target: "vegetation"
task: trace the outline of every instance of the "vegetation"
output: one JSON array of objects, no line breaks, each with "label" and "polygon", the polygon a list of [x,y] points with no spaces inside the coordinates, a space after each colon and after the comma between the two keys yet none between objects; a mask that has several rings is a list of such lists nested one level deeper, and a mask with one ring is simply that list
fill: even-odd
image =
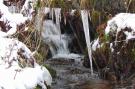
[{"label": "vegetation", "polygon": [[[52,77],[56,77],[56,71],[51,68],[47,65],[44,65],[44,62],[45,59],[47,55],[49,49],[48,48],[44,43],[41,36],[43,22],[44,20],[45,14],[43,13],[44,7],[48,7],[53,8],[55,7],[62,8],[62,16],[65,17],[64,15],[72,9],[77,9],[77,10],[74,14],[76,15],[74,16],[69,16],[72,21],[76,18],[78,19],[76,21],[80,22],[80,23],[75,25],[80,25],[81,22],[80,19],[80,10],[85,9],[87,9],[90,13],[90,17],[93,28],[96,29],[96,34],[100,41],[101,47],[96,49],[97,50],[93,52],[93,59],[95,63],[95,69],[96,69],[102,73],[102,78],[107,79],[111,71],[111,75],[115,76],[115,78],[109,80],[117,81],[119,82],[122,78],[127,81],[129,77],[131,77],[134,72],[135,64],[135,45],[134,40],[130,40],[128,43],[121,41],[125,39],[125,35],[124,37],[123,32],[120,32],[118,36],[118,40],[117,45],[114,45],[116,37],[112,34],[106,35],[104,30],[106,26],[108,20],[118,13],[123,12],[127,12],[134,13],[135,11],[135,0],[86,0],[38,0],[36,4],[34,6],[36,11],[31,22],[29,22],[28,27],[28,31],[14,34],[13,37],[17,37],[20,41],[26,44],[31,50],[32,51],[34,51],[34,57],[39,60],[36,61],[41,64],[42,64],[49,70],[52,76]],[[109,42],[113,44],[114,52],[111,51]],[[79,30],[81,34],[81,31],[76,28],[79,34],[75,37],[80,37],[79,32]],[[37,20],[39,24],[39,27],[35,26]],[[83,49],[83,53],[87,53],[85,49]],[[81,38],[80,43],[80,44],[84,44],[83,42],[81,43]],[[126,28],[125,30],[129,29],[130,28]],[[41,88],[37,88],[35,89],[39,89]],[[116,53],[120,52],[119,53],[119,54]],[[109,70],[106,69],[109,68]]]}]

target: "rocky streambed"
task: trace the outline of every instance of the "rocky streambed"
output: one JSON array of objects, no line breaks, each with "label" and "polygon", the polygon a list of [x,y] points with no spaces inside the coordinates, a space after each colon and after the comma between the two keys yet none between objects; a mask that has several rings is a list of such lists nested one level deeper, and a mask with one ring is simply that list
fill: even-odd
[{"label": "rocky streambed", "polygon": [[56,76],[57,77],[53,78],[53,83],[51,88],[54,89],[113,89],[113,85],[108,81],[103,80],[99,79],[99,75],[98,73],[94,73],[93,77],[92,75],[91,77],[90,69],[88,68],[83,67],[81,64],[82,63],[77,63],[73,60],[56,59],[50,59],[52,60],[47,60],[45,63],[50,66],[55,70],[56,70]]}]

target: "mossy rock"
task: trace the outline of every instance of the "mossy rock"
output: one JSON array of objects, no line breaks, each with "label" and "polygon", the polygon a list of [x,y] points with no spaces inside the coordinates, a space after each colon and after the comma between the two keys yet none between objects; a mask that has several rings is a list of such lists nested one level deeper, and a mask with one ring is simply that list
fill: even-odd
[{"label": "mossy rock", "polygon": [[35,89],[42,89],[41,86],[37,85]]},{"label": "mossy rock", "polygon": [[[37,85],[35,89],[42,89],[42,87],[38,85]],[[51,89],[51,87],[49,86],[47,86],[47,89]]]}]

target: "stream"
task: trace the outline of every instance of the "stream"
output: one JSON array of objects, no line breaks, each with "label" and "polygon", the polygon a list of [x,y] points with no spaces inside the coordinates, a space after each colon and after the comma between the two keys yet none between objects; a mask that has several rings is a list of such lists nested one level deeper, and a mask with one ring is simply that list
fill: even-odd
[{"label": "stream", "polygon": [[[45,43],[46,44],[47,44],[51,53],[52,57],[49,58],[45,63],[50,66],[50,67],[56,71],[56,78],[53,78],[53,83],[51,87],[53,89],[92,89],[94,88],[99,89],[99,87],[101,87],[100,89],[112,89],[107,87],[111,87],[109,84],[109,82],[99,79],[99,74],[95,72],[93,72],[92,61],[91,49],[90,42],[89,25],[88,20],[88,15],[87,11],[83,10],[81,11],[83,25],[84,29],[85,38],[87,46],[89,56],[90,64],[91,67],[90,68],[86,68],[83,66],[84,56],[79,54],[73,53],[71,53],[68,47],[69,47],[68,45],[70,44],[72,39],[71,38],[69,34],[63,33],[62,35],[60,27],[60,22],[61,18],[60,13],[61,12],[60,8],[53,8],[54,12],[52,11],[50,12],[53,12],[51,17],[52,17],[52,20],[45,20],[43,24],[43,29],[42,36]],[[54,14],[57,22],[53,22],[54,17],[53,16]]]},{"label": "stream", "polygon": [[[59,8],[53,8],[52,11],[48,10],[45,12],[49,12],[52,14],[50,14],[52,18],[50,19],[46,19],[43,23],[43,30],[42,34],[43,40],[46,45],[48,45],[50,52],[51,56],[49,58],[45,63],[50,66],[50,67],[56,71],[56,76],[57,77],[53,78],[53,83],[51,87],[51,89],[129,89],[134,89],[133,86],[128,87],[128,86],[125,88],[126,87],[122,84],[124,83],[117,84],[117,79],[115,75],[110,72],[104,72],[108,70],[103,71],[99,70],[98,72],[95,72],[93,68],[92,55],[91,43],[92,39],[90,33],[92,29],[90,28],[89,23],[89,12],[86,10],[81,10],[81,18],[83,29],[82,28],[84,36],[85,34],[85,39],[83,39],[86,43],[86,48],[87,54],[81,54],[72,52],[73,49],[68,49],[71,47],[69,47],[72,41],[72,35],[66,33],[62,33],[61,24],[61,9]],[[90,66],[90,68],[87,68],[83,66],[84,60],[86,56],[87,55],[88,55],[87,59],[89,60],[87,61]],[[102,72],[101,74],[102,71],[105,77],[101,79]],[[76,47],[76,45],[73,45],[73,47]],[[102,79],[106,79],[107,80],[102,80]],[[107,77],[109,78],[104,78]]]},{"label": "stream", "polygon": [[91,76],[91,72],[89,68],[86,68],[81,65],[82,64],[78,62],[74,62],[76,61],[72,59],[49,59],[51,60],[47,60],[45,63],[50,66],[55,70],[56,70],[57,75],[56,78],[53,79],[52,89],[83,89],[80,87],[78,87],[82,84],[84,84],[85,87],[86,83],[85,85],[86,81],[88,84],[88,81],[93,80],[93,81],[98,79],[99,80],[98,74],[96,73],[95,72],[93,76]]}]

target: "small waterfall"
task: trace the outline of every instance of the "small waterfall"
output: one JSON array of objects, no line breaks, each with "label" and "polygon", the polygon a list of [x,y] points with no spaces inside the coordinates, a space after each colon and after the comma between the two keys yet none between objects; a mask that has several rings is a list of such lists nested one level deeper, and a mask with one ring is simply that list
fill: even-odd
[{"label": "small waterfall", "polygon": [[61,8],[53,8],[51,11],[50,13],[52,14],[53,11],[52,10],[54,10],[54,14],[53,12],[54,15],[55,13],[56,25],[53,21],[54,18],[51,19],[53,20],[45,20],[43,23],[43,29],[42,36],[44,40],[44,42],[48,45],[51,52],[52,53],[52,57],[55,58],[63,58],[70,59],[74,59],[78,61],[79,61],[84,57],[79,55],[79,54],[70,53],[69,48],[68,50],[68,45],[71,40],[71,37],[65,34],[61,34],[60,24],[61,18]]},{"label": "small waterfall", "polygon": [[81,10],[81,13],[83,25],[85,36],[87,46],[88,50],[88,54],[90,62],[91,69],[91,73],[93,76],[93,72],[92,59],[92,54],[91,50],[90,37],[89,30],[88,17],[88,11],[86,10]]},{"label": "small waterfall", "polygon": [[77,54],[71,53],[70,52],[68,48],[69,41],[71,40],[70,36],[66,35],[67,34],[62,34],[58,31],[61,31],[57,29],[59,28],[54,23],[52,20],[45,20],[43,24],[43,29],[42,36],[44,40],[44,42],[48,45],[54,59],[55,58],[62,58],[73,59],[77,59],[79,62],[79,59],[83,59],[81,58],[83,57]]},{"label": "small waterfall", "polygon": [[42,34],[45,41],[50,47],[50,49],[53,57],[54,56],[57,54],[69,54],[68,45],[67,44],[69,39],[68,36],[64,35],[61,35],[56,25],[57,24],[54,24],[52,20],[47,20],[45,21],[44,21],[43,25],[45,28],[44,27],[44,32]]}]

